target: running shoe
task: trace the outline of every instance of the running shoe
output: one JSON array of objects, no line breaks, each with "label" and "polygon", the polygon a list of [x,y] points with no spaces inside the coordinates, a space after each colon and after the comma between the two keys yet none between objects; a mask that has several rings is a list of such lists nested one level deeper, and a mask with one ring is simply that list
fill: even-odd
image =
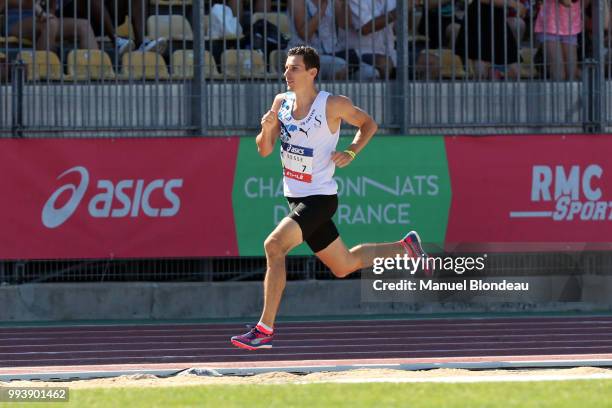
[{"label": "running shoe", "polygon": [[115,38],[115,42],[118,53],[120,56],[127,52],[129,52],[133,50],[135,45],[133,41],[132,40],[116,36]]},{"label": "running shoe", "polygon": [[138,49],[138,51],[147,52],[154,52],[159,54],[163,54],[168,46],[168,41],[165,37],[161,37],[154,40],[145,39],[141,45]]},{"label": "running shoe", "polygon": [[425,275],[429,277],[433,276],[433,270],[429,269],[427,260],[428,256],[422,247],[420,237],[416,231],[410,231],[400,242],[407,252],[409,256],[422,258],[422,268]]},{"label": "running shoe", "polygon": [[235,336],[234,335],[231,339],[232,344],[237,347],[249,350],[266,349],[272,348],[273,334],[269,335],[265,334],[261,332],[254,326],[251,330],[243,335]]}]

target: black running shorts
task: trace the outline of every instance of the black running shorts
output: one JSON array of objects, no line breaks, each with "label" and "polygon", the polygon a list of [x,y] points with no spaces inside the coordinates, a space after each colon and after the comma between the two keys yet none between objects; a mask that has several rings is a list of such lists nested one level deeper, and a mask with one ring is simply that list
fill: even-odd
[{"label": "black running shorts", "polygon": [[328,247],[339,235],[338,231],[332,219],[338,207],[338,199],[337,195],[315,195],[304,197],[287,197],[290,209],[288,217],[296,221],[302,230],[303,239],[315,254],[316,253]]}]

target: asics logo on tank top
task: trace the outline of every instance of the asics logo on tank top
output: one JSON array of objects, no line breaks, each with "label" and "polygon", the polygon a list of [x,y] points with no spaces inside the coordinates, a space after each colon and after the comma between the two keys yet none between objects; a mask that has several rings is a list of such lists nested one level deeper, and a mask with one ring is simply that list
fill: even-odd
[{"label": "asics logo on tank top", "polygon": [[333,134],[330,132],[326,116],[326,105],[329,94],[325,92],[319,92],[305,118],[301,120],[296,120],[292,117],[295,104],[295,93],[287,92],[278,113],[278,118],[281,124],[281,160],[283,165],[284,187],[285,195],[289,197],[300,197],[317,194],[330,195],[336,194],[337,186],[333,178],[335,166],[331,160],[332,153],[335,149],[338,139],[339,130]]}]

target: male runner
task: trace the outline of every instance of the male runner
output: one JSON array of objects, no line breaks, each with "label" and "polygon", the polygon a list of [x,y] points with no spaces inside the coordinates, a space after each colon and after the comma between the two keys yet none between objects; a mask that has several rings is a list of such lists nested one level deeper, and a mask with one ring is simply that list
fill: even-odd
[{"label": "male runner", "polygon": [[[288,201],[291,212],[281,221],[263,243],[267,260],[267,268],[264,284],[264,307],[259,323],[244,335],[231,337],[231,343],[238,347],[251,350],[272,347],[274,322],[286,282],[285,257],[295,247],[305,241],[316,255],[332,272],[336,277],[342,278],[357,270],[372,265],[375,257],[394,257],[398,254],[425,257],[418,234],[412,230],[402,240],[392,243],[362,244],[348,250],[340,237],[332,218],[338,206],[337,185],[333,177],[335,166],[342,168],[349,165],[370,140],[377,130],[377,124],[367,113],[354,105],[349,98],[316,90],[315,81],[319,71],[319,56],[313,47],[299,46],[289,50],[285,68],[285,76],[288,92],[277,95],[270,110],[261,119],[262,130],[256,138],[258,151],[263,158],[273,152],[276,140],[280,135],[281,143],[281,159],[284,171],[284,194]],[[343,120],[359,129],[353,141],[345,151],[336,151],[340,128]]]}]

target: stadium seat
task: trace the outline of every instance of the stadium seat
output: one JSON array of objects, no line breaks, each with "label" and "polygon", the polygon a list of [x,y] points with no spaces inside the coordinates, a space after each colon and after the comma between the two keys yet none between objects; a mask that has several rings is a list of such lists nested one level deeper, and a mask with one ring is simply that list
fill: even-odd
[{"label": "stadium seat", "polygon": [[68,73],[73,80],[91,80],[114,79],[115,75],[110,58],[103,50],[88,50],[80,49],[70,51],[67,58]]},{"label": "stadium seat", "polygon": [[269,67],[270,67],[269,71],[274,74],[278,76],[280,73],[281,77],[284,73],[285,62],[287,58],[287,51],[279,50],[274,50],[270,52],[269,61]]},{"label": "stadium seat", "polygon": [[121,78],[124,79],[140,80],[144,79],[149,80],[164,80],[169,79],[168,69],[165,60],[161,55],[151,52],[145,52],[136,51],[129,53],[125,53],[122,57],[122,65]]},{"label": "stadium seat", "polygon": [[125,18],[124,23],[117,27],[115,31],[116,35],[124,38],[128,38],[133,40],[135,38],[134,31],[133,27],[130,21],[128,16],[125,16]]},{"label": "stadium seat", "polygon": [[193,31],[191,26],[187,20],[181,15],[152,15],[147,20],[147,36],[152,39],[163,37],[167,38],[170,40],[179,40],[193,41]]},{"label": "stadium seat", "polygon": [[[193,50],[177,50],[172,55],[171,63],[172,67],[172,79],[192,79],[194,75],[194,55]],[[204,61],[204,73],[207,79],[218,79],[222,77],[218,70],[212,55],[209,51],[204,51],[203,59]]]},{"label": "stadium seat", "polygon": [[537,48],[524,48],[520,50],[521,59],[522,59],[520,72],[521,78],[539,78],[539,71],[537,66],[535,63],[534,58],[538,50]]},{"label": "stadium seat", "polygon": [[171,58],[172,78],[180,80],[187,79],[192,79],[194,75],[194,56],[192,50],[177,50],[172,54]]},{"label": "stadium seat", "polygon": [[[434,49],[432,50],[423,50],[419,55],[416,68],[417,76],[421,77],[425,77],[425,72],[429,72],[429,78],[461,79],[467,77],[467,73],[463,65],[461,58],[453,53],[451,49]],[[428,54],[430,58],[426,58]]]},{"label": "stadium seat", "polygon": [[251,20],[251,25],[258,21],[258,20],[265,19],[279,28],[282,34],[286,35],[290,39],[292,35],[290,17],[285,13],[268,12],[266,13],[261,12],[257,12],[252,15]]},{"label": "stadium seat", "polygon": [[[0,46],[16,45],[17,47],[19,44],[19,38],[18,38],[14,36],[10,36],[6,37],[0,36]],[[28,47],[32,47],[33,44],[31,40],[22,37],[21,41],[21,45],[24,46]]]},{"label": "stadium seat", "polygon": [[262,52],[258,50],[253,51],[249,50],[227,50],[221,55],[222,63],[222,72],[229,78],[254,78],[258,79],[271,78],[273,77],[266,72],[264,57]]},{"label": "stadium seat", "polygon": [[21,60],[25,63],[27,70],[27,81],[36,81],[41,79],[56,80],[62,80],[62,65],[58,57],[54,52],[48,51],[21,51],[16,55],[16,60]]}]

